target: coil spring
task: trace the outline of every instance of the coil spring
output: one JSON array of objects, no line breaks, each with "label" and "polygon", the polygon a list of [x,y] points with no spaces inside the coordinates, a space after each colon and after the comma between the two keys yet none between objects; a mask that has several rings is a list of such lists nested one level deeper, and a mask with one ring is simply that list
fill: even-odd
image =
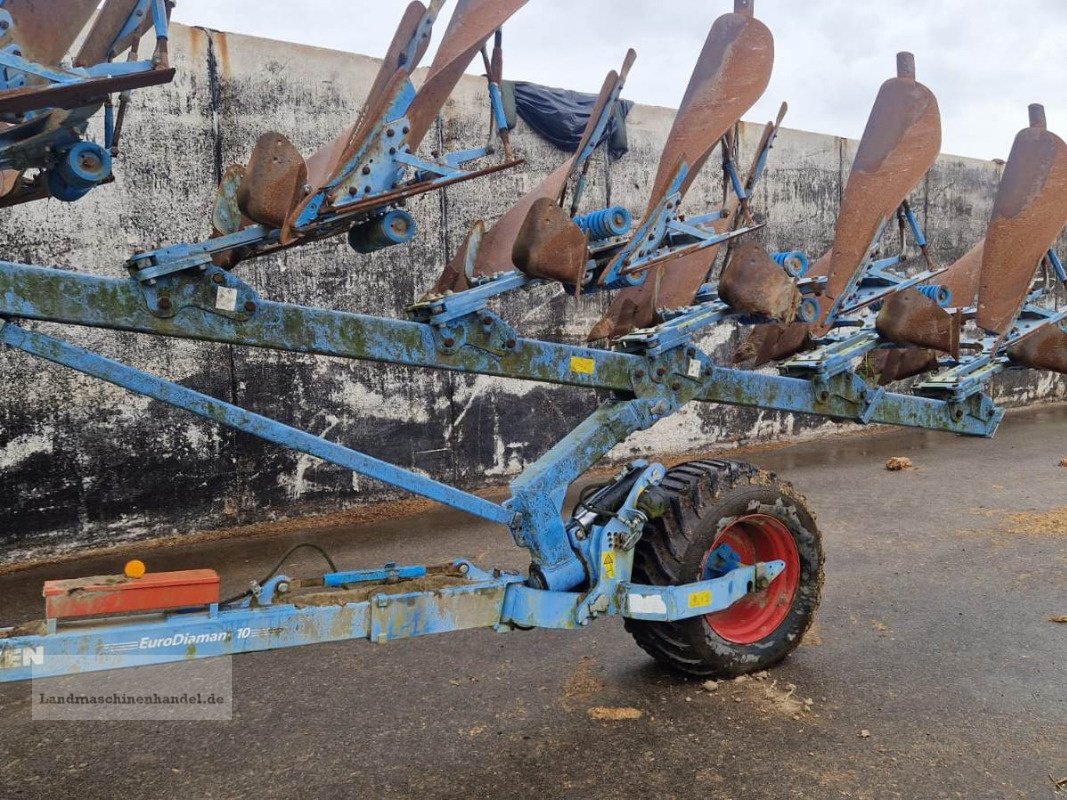
[{"label": "coil spring", "polygon": [[772,259],[778,264],[783,267],[789,276],[797,278],[802,277],[807,273],[809,267],[809,260],[806,254],[801,251],[783,251],[772,254]]},{"label": "coil spring", "polygon": [[632,226],[632,216],[626,208],[619,206],[615,206],[588,213],[574,218],[574,222],[587,236],[591,240],[596,241],[624,235],[629,232]]},{"label": "coil spring", "polygon": [[950,305],[952,298],[951,290],[947,286],[939,285],[926,285],[917,287],[920,293],[938,303],[940,307],[944,308]]}]

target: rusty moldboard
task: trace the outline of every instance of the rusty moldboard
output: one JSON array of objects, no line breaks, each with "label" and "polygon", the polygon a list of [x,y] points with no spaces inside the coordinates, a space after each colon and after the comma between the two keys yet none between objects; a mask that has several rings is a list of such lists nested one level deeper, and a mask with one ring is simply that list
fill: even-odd
[{"label": "rusty moldboard", "polygon": [[120,41],[118,37],[131,15],[136,9],[139,0],[107,0],[98,13],[88,33],[73,62],[75,66],[84,67],[95,65],[112,59],[130,47],[133,41],[142,36],[153,26],[152,13],[144,13],[139,25]]},{"label": "rusty moldboard", "polygon": [[963,308],[973,305],[977,295],[985,242],[984,237],[966,253],[940,274],[930,280],[927,284],[944,286],[951,294],[950,304],[954,307]]},{"label": "rusty moldboard", "polygon": [[911,287],[894,293],[887,297],[876,319],[876,330],[884,340],[898,344],[911,345],[947,353],[958,359],[959,355],[962,318],[960,314],[950,314],[934,300],[928,297],[915,288]]},{"label": "rusty moldboard", "polygon": [[488,38],[525,4],[528,0],[459,0],[429,70],[426,79],[408,110],[410,129],[408,142],[414,152],[417,148],[466,69]]},{"label": "rusty moldboard", "polygon": [[825,323],[833,305],[850,286],[866,262],[869,250],[882,225],[891,218],[912,189],[931,167],[939,154],[941,142],[941,123],[937,100],[931,91],[915,79],[914,58],[908,53],[899,53],[897,76],[888,80],[881,86],[859,145],[843,195],[827,272],[827,283],[823,293],[821,323]]},{"label": "rusty moldboard", "polygon": [[751,367],[758,367],[790,356],[810,347],[812,343],[811,329],[808,324],[801,322],[794,322],[790,324],[780,323],[772,323],[755,326],[743,343],[739,346],[734,355],[735,364],[752,361]]},{"label": "rusty moldboard", "polygon": [[650,195],[649,211],[655,208],[668,190],[681,162],[688,166],[688,174],[681,186],[683,197],[712,151],[731,127],[763,94],[770,80],[774,58],[774,39],[764,22],[754,18],[751,0],[737,0],[734,12],[720,16],[713,24],[694,69],[661,157]]},{"label": "rusty moldboard", "polygon": [[723,271],[719,284],[719,297],[733,309],[772,318],[787,324],[794,321],[801,299],[796,283],[757,241],[749,240],[737,246]]},{"label": "rusty moldboard", "polygon": [[1008,355],[1014,362],[1031,368],[1051,370],[1061,374],[1067,374],[1067,332],[1058,326],[1046,325],[1008,349]]},{"label": "rusty moldboard", "polygon": [[[769,82],[774,60],[774,37],[765,24],[754,18],[752,0],[736,0],[734,13],[720,16],[713,24],[693,72],[660,160],[648,207],[649,214],[661,201],[682,162],[686,163],[689,171],[681,187],[683,197],[712,151],[741,116],[761,97]],[[635,328],[652,325],[657,307],[680,307],[690,304],[718,255],[719,247],[714,246],[685,255],[666,266],[656,267],[640,286],[620,289],[606,313],[587,335],[590,341],[620,336]],[[708,226],[717,234],[725,233],[734,223],[725,217]],[[732,214],[737,206],[732,202],[727,209]]]},{"label": "rusty moldboard", "polygon": [[[637,54],[631,49],[627,53],[621,74],[613,70],[606,76],[578,147],[574,155],[556,169],[531,191],[518,200],[486,231],[474,260],[473,273],[477,277],[514,269],[513,252],[519,232],[535,204],[542,199],[560,200],[565,193],[569,179],[573,176],[580,155],[591,139],[600,116],[620,82],[626,76]],[[461,249],[444,268],[441,275],[428,294],[441,294],[446,291],[458,291],[467,286],[463,265],[468,256],[465,249]],[[575,271],[568,269],[563,274],[573,275]]]},{"label": "rusty moldboard", "polygon": [[1016,136],[997,194],[986,236],[978,291],[977,322],[982,329],[1002,335],[1008,331],[1024,302],[1040,261],[1067,222],[1067,143],[1046,128],[1044,108],[1033,104],[1030,108],[1030,125]]},{"label": "rusty moldboard", "polygon": [[386,103],[396,94],[398,87],[408,80],[411,71],[417,66],[429,43],[429,36],[420,42],[410,63],[403,63],[403,53],[415,35],[427,11],[426,6],[417,0],[409,4],[403,15],[357,119],[350,125],[307,159],[309,185],[315,190],[324,187],[372,131],[373,123],[382,112]]},{"label": "rusty moldboard", "polygon": [[280,133],[271,131],[261,135],[254,147],[237,195],[239,210],[249,219],[276,229],[284,225],[290,211],[302,196],[307,179],[308,169],[303,157],[287,137]]},{"label": "rusty moldboard", "polygon": [[542,197],[534,202],[515,239],[511,259],[518,268],[531,277],[553,280],[572,285],[580,286],[585,269],[588,242],[585,234],[551,197]]},{"label": "rusty moldboard", "polygon": [[883,386],[937,369],[938,365],[937,355],[934,351],[915,347],[903,347],[905,348],[877,349],[871,356],[871,367],[878,380],[879,385]]},{"label": "rusty moldboard", "polygon": [[12,30],[0,38],[0,45],[17,44],[26,60],[48,66],[58,66],[96,10],[99,0],[7,0],[2,7],[11,14],[14,22]]}]

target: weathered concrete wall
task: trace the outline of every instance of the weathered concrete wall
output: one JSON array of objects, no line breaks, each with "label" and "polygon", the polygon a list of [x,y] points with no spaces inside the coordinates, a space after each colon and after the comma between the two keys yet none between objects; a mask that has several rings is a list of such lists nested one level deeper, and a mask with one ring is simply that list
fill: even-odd
[{"label": "weathered concrete wall", "polygon": [[[238,524],[390,497],[385,487],[316,461],[216,427],[178,411],[12,351],[0,351],[0,562],[134,539]],[[0,218],[4,257],[119,276],[130,250],[205,237],[213,189],[224,165],[246,160],[257,136],[270,128],[283,132],[308,154],[356,116],[377,65],[365,57],[176,26],[171,51],[179,74],[173,85],[136,94],[116,182],[72,206],[49,201],[17,209]],[[541,454],[596,405],[594,393],[499,379],[445,374],[100,331],[64,329],[63,337],[400,464],[470,487],[503,481]],[[423,231],[414,245],[365,258],[356,255],[341,241],[323,243],[241,266],[241,273],[267,297],[352,310],[397,313],[426,287],[476,218],[492,219],[565,157],[520,126],[514,138],[525,166],[417,199],[409,205]],[[828,245],[854,143],[824,135],[785,130],[757,199],[768,218],[767,244],[819,253]],[[981,235],[997,180],[994,164],[945,156],[913,199],[926,221],[935,256],[947,263]],[[823,420],[717,406],[694,406],[621,446],[616,456],[652,451],[675,454],[736,441],[807,434],[833,425]],[[674,112],[665,108],[635,107],[630,119],[631,152],[609,168],[614,201],[640,211]],[[502,303],[504,315],[530,333],[578,341],[603,311],[606,297],[570,300],[547,286]],[[483,82],[472,77],[461,85],[431,137],[450,148],[478,145],[484,138]],[[1021,402],[1063,393],[1063,384],[1041,374],[1001,385],[1006,400]],[[710,169],[690,195],[690,206],[713,206],[722,190]],[[725,326],[705,342],[723,355],[736,333]],[[753,147],[759,126],[745,126],[744,142]]]}]

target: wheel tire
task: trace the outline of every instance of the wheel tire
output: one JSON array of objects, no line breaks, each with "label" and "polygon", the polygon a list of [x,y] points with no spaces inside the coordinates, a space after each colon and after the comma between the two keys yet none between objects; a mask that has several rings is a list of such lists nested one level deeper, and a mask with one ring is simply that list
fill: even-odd
[{"label": "wheel tire", "polygon": [[804,499],[786,482],[747,463],[724,460],[704,460],[685,463],[669,470],[658,488],[667,511],[647,524],[635,548],[633,583],[662,586],[689,583],[716,575],[705,565],[710,552],[728,542],[747,564],[781,558],[787,567],[763,592],[748,596],[722,612],[674,622],[655,622],[625,619],[625,626],[642,649],[662,664],[688,676],[702,678],[728,678],[769,668],[794,650],[813,621],[822,588],[824,556],[815,520]]}]

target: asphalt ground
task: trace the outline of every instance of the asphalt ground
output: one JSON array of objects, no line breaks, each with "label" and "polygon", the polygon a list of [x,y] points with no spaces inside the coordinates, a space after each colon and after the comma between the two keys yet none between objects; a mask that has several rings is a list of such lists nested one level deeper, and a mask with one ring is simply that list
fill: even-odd
[{"label": "asphalt ground", "polygon": [[[33,722],[27,684],[0,684],[0,798],[406,798],[410,797],[611,798],[1056,798],[1056,781],[1067,776],[1067,626],[1050,620],[1067,612],[1067,467],[1067,405],[1009,414],[995,440],[976,440],[918,431],[889,430],[837,437],[748,454],[745,458],[792,481],[817,512],[826,552],[826,583],[815,626],[797,651],[763,680],[719,683],[713,691],[665,672],[636,647],[616,619],[600,620],[582,632],[467,632],[375,645],[356,641],[235,657],[233,719],[225,722]],[[224,576],[224,593],[262,575],[293,542],[313,541],[327,548],[343,568],[373,567],[388,561],[437,564],[462,555],[484,565],[523,569],[527,560],[504,531],[445,509],[418,516],[258,539],[233,539],[151,551],[152,571],[212,566]],[[0,576],[4,625],[40,617],[42,580],[119,571],[124,558],[112,555]],[[304,552],[286,569],[292,574],[322,573],[316,555]],[[890,473],[884,462],[895,455],[911,458],[915,468]]]}]

